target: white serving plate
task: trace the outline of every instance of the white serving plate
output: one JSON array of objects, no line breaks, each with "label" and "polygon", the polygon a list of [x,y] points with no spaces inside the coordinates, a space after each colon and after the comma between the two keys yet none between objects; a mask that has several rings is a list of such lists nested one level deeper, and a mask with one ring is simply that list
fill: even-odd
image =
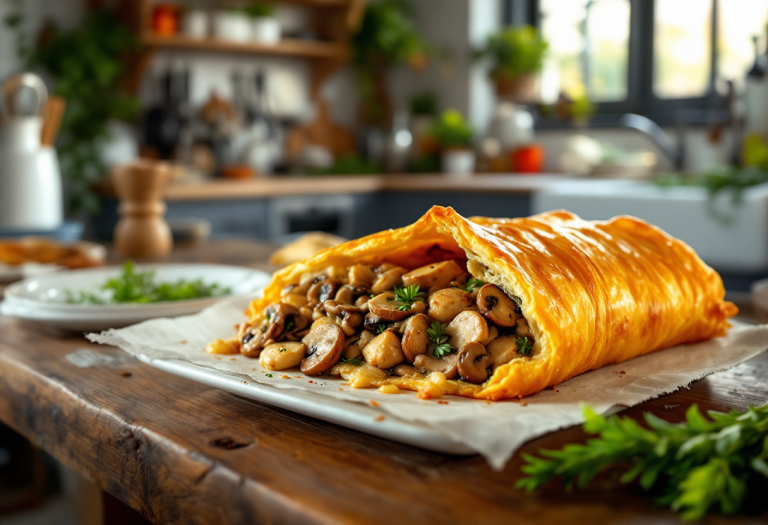
[{"label": "white serving plate", "polygon": [[[0,314],[42,323],[59,329],[75,331],[98,331],[110,328],[119,328],[150,319],[195,314],[226,296],[180,301],[146,304],[96,305],[88,304],[70,304],[65,302],[65,291],[69,290],[76,294],[82,291],[95,293],[108,279],[118,276],[122,271],[120,267],[111,267],[68,271],[30,278],[9,286],[5,291],[5,299],[0,305]],[[232,290],[231,295],[255,293],[269,283],[271,276],[265,272],[233,266],[194,264],[158,264],[136,266],[137,271],[155,270],[159,281],[174,281],[180,279],[202,279],[207,283],[217,283]]]},{"label": "white serving plate", "polygon": [[[0,262],[0,283],[5,284],[29,277],[66,270],[68,268],[54,264],[28,263],[17,265],[7,265]],[[80,241],[64,245],[68,247],[76,247],[84,251],[90,258],[99,263],[103,262],[107,254],[107,249],[103,245],[85,241]]]},{"label": "white serving plate", "polygon": [[143,355],[139,355],[140,360],[163,371],[266,404],[319,419],[390,440],[443,453],[464,455],[477,454],[468,447],[451,439],[445,435],[426,425],[416,422],[405,421],[388,414],[381,420],[382,412],[366,405],[341,400],[294,389],[280,389],[257,383],[248,377],[199,366],[186,361],[170,359],[149,359]]}]

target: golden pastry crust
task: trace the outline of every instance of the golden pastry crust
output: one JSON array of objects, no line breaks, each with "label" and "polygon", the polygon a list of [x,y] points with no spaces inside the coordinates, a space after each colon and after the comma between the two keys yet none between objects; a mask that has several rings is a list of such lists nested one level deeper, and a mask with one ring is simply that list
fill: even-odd
[{"label": "golden pastry crust", "polygon": [[[328,249],[308,260],[294,264],[276,273],[262,297],[252,302],[246,313],[250,321],[260,316],[265,307],[280,298],[281,290],[308,272],[322,272],[330,266],[346,267],[358,263],[374,265],[387,261],[411,269],[433,262],[467,257],[487,267],[486,278],[522,300],[522,310],[536,342],[533,357],[514,360],[502,366],[481,386],[450,380],[446,393],[495,400],[531,395],[584,372],[679,344],[696,342],[725,334],[729,325],[727,319],[738,312],[734,304],[724,301],[725,292],[720,276],[704,263],[689,246],[635,217],[618,217],[608,221],[585,221],[564,210],[518,219],[463,218],[452,209],[435,206],[412,226],[378,233]],[[411,390],[421,390],[428,379],[391,378],[388,382]]]}]

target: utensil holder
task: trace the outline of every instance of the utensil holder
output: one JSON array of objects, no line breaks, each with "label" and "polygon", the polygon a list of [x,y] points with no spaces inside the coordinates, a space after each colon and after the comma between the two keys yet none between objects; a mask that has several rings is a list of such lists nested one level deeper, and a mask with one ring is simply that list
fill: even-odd
[{"label": "utensil holder", "polygon": [[171,175],[171,167],[167,163],[142,159],[127,164],[116,166],[112,172],[112,178],[120,202],[118,210],[120,217],[114,233],[115,248],[121,258],[154,259],[166,257],[172,251],[172,240],[170,227],[164,219],[166,206],[162,199],[162,192]]}]

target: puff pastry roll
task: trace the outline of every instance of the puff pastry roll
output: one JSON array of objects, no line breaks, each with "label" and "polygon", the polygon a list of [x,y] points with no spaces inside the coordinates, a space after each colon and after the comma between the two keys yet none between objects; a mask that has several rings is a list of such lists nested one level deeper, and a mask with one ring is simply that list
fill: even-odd
[{"label": "puff pastry roll", "polygon": [[568,212],[559,211],[518,219],[466,218],[448,208],[435,206],[413,225],[364,237],[323,251],[308,260],[291,265],[276,273],[262,296],[251,303],[236,338],[209,344],[209,352],[240,352],[260,359],[263,366],[275,370],[299,366],[306,375],[341,375],[354,386],[409,389],[426,398],[449,394],[493,400],[531,395],[587,371],[683,343],[692,343],[725,334],[737,307],[725,300],[722,280],[690,247],[646,222],[632,217],[618,217],[608,221],[585,221]]}]

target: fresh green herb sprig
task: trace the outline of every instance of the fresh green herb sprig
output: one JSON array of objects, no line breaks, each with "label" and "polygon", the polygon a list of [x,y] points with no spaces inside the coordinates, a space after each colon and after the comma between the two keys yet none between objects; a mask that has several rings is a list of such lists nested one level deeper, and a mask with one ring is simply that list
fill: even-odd
[{"label": "fresh green herb sprig", "polygon": [[449,354],[454,350],[454,347],[448,343],[450,336],[445,333],[446,325],[439,322],[433,321],[427,331],[430,342],[434,344],[433,355],[435,358],[439,358]]},{"label": "fresh green herb sprig", "polygon": [[516,350],[517,354],[524,356],[530,356],[532,352],[533,345],[530,338],[524,336],[522,337],[515,337],[515,343],[517,348]]},{"label": "fresh green herb sprig", "polygon": [[419,292],[419,285],[408,285],[410,286],[400,288],[398,287],[394,287],[395,298],[391,300],[404,303],[398,306],[398,311],[406,311],[411,309],[414,303],[418,301],[423,302],[423,292]]},{"label": "fresh green herb sprig", "polygon": [[477,288],[481,287],[486,284],[485,283],[485,282],[479,279],[473,278],[471,278],[466,282],[465,287],[465,291],[471,293]]},{"label": "fresh green herb sprig", "polygon": [[341,357],[341,362],[345,364],[350,364],[355,366],[359,366],[362,362],[362,358],[358,357],[354,358],[345,358]]},{"label": "fresh green herb sprig", "polygon": [[123,265],[122,274],[118,277],[110,279],[100,288],[105,294],[81,292],[77,295],[66,289],[66,299],[68,303],[93,304],[149,303],[185,300],[226,295],[230,293],[230,289],[216,284],[205,284],[201,279],[191,280],[179,280],[175,282],[155,282],[155,271],[141,272],[136,271],[132,262],[128,261]]},{"label": "fresh green herb sprig", "polygon": [[746,506],[762,502],[768,485],[768,405],[757,407],[750,406],[746,412],[733,411],[727,414],[709,411],[709,420],[701,414],[696,405],[691,405],[686,414],[686,423],[671,424],[649,413],[643,414],[648,429],[629,417],[612,416],[608,418],[598,415],[589,407],[584,407],[585,431],[600,436],[583,444],[570,444],[559,450],[540,450],[541,457],[523,454],[526,463],[521,469],[528,477],[518,480],[516,487],[533,491],[551,478],[562,477],[568,487],[584,488],[599,472],[611,467],[628,466],[620,481],[625,484],[637,479],[644,490],[653,490],[661,494],[655,502],[680,512],[683,520],[699,520],[708,512],[717,510],[723,514],[734,514]]},{"label": "fresh green herb sprig", "polygon": [[379,335],[383,333],[388,328],[388,324],[386,323],[378,323],[380,324],[376,325],[376,334]]}]

